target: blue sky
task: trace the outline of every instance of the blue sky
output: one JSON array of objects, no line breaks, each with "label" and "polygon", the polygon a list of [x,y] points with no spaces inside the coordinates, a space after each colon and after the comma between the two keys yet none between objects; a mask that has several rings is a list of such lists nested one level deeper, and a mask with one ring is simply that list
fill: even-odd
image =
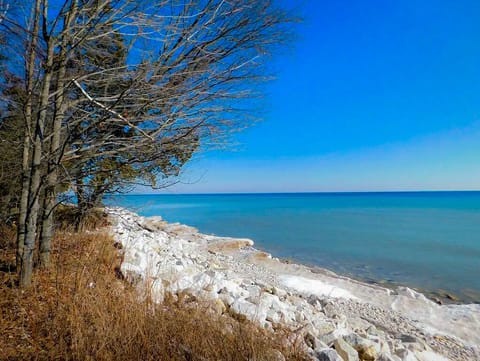
[{"label": "blue sky", "polygon": [[335,1],[304,1],[302,11],[305,21],[297,28],[298,38],[289,51],[275,59],[271,66],[278,78],[266,87],[266,96],[263,101],[264,121],[236,136],[237,145],[226,150],[201,154],[186,167],[182,183],[167,192],[270,192],[480,189],[480,20],[480,1],[409,0]]}]

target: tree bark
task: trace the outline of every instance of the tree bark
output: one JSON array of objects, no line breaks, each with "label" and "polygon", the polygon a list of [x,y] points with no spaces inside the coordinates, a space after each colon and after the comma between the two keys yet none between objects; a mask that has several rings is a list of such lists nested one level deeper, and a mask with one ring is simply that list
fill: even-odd
[{"label": "tree bark", "polygon": [[77,233],[82,228],[88,208],[88,204],[87,195],[85,194],[83,181],[81,175],[79,175],[74,178],[76,179],[75,184],[76,184],[75,191],[75,195],[77,199],[77,205],[78,213],[76,216],[74,226]]},{"label": "tree bark", "polygon": [[[45,127],[52,75],[52,69],[54,53],[53,38],[46,38],[47,48],[45,72],[42,91],[40,95],[40,101],[35,130],[35,136],[33,144],[33,150],[31,172],[31,178],[29,190],[29,206],[27,214],[26,230],[24,244],[21,273],[20,274],[20,287],[27,287],[31,284],[33,269],[33,257],[37,232],[39,212],[39,197],[42,190],[41,177],[41,165],[43,146],[42,142],[45,134]],[[48,0],[44,0],[43,9],[45,15],[48,10]],[[43,20],[46,21],[46,15]]]},{"label": "tree bark", "polygon": [[24,121],[24,136],[22,162],[22,182],[17,233],[16,268],[18,273],[22,268],[22,264],[24,245],[26,230],[26,223],[28,206],[30,177],[30,149],[31,145],[30,134],[31,127],[33,123],[32,117],[33,99],[33,90],[34,74],[36,54],[36,50],[38,38],[40,15],[40,0],[37,0],[33,9],[31,18],[33,22],[31,38],[27,63],[26,76],[26,99]]},{"label": "tree bark", "polygon": [[68,31],[76,15],[77,9],[77,1],[72,1],[70,11],[65,15],[61,49],[59,56],[60,65],[58,70],[56,87],[57,95],[55,98],[55,110],[53,124],[52,137],[50,145],[49,161],[48,166],[47,181],[45,189],[44,207],[44,211],[42,219],[42,230],[39,241],[39,263],[41,267],[48,268],[50,265],[50,258],[51,242],[54,232],[54,211],[57,193],[56,189],[58,178],[58,171],[61,130],[62,126],[62,121],[67,107],[65,97],[66,86],[65,81],[67,62],[67,55],[69,43]]}]

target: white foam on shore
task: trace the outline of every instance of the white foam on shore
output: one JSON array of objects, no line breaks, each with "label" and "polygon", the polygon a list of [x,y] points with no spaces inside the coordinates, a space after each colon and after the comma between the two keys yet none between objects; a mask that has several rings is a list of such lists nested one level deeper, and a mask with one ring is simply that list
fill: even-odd
[{"label": "white foam on shore", "polygon": [[325,283],[321,281],[298,276],[288,275],[281,275],[279,278],[280,282],[285,286],[295,290],[301,293],[314,295],[319,296],[325,296],[329,297],[338,298],[352,299],[359,300],[353,294],[346,290],[337,286]]}]

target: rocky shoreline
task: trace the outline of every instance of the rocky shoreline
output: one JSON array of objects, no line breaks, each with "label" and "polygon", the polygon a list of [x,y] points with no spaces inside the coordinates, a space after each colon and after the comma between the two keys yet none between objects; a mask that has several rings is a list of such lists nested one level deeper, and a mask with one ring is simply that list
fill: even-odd
[{"label": "rocky shoreline", "polygon": [[348,361],[360,360],[407,361],[480,360],[480,305],[439,305],[405,286],[394,290],[342,277],[327,270],[286,263],[254,248],[252,240],[215,236],[202,234],[192,227],[166,222],[159,217],[145,218],[121,208],[107,208],[112,224],[112,232],[123,258],[120,270],[125,277],[140,287],[147,288],[155,301],[160,302],[166,297],[187,297],[212,303],[212,312],[225,313],[249,319],[268,329],[287,327],[303,340],[304,346],[313,360]]}]

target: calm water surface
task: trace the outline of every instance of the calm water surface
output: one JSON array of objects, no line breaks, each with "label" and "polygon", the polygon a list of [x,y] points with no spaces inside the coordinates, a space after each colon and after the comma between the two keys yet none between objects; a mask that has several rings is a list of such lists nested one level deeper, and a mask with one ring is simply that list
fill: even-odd
[{"label": "calm water surface", "polygon": [[159,215],[170,222],[180,222],[197,227],[201,232],[236,237],[247,237],[254,240],[257,248],[266,250],[278,257],[293,259],[303,263],[325,267],[342,274],[376,282],[398,283],[427,290],[443,290],[457,294],[467,301],[480,302],[480,192],[414,192],[408,193],[318,193],[296,194],[225,194],[191,195],[133,195],[110,198],[107,203],[129,208],[144,216]]}]

